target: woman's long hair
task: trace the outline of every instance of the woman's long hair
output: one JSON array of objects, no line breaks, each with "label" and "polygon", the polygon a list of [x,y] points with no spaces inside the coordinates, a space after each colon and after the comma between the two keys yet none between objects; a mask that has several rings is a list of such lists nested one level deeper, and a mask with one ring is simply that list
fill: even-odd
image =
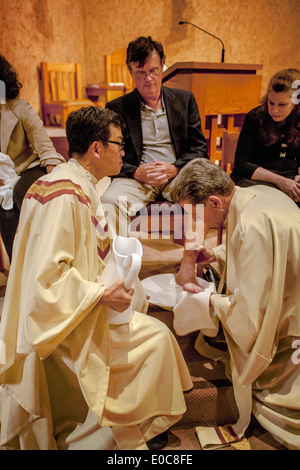
[{"label": "woman's long hair", "polygon": [[20,89],[22,88],[22,83],[19,81],[17,73],[13,66],[8,62],[4,56],[0,54],[0,79],[5,83],[6,91],[6,100],[14,99],[18,97],[20,93]]},{"label": "woman's long hair", "polygon": [[[291,95],[297,90],[292,88],[293,82],[300,79],[300,71],[296,69],[285,69],[275,74],[270,81],[267,94],[261,101],[261,105],[259,114],[260,116],[261,132],[263,140],[266,145],[272,145],[278,141],[281,137],[282,130],[278,124],[270,117],[268,110],[268,94],[272,91],[277,93],[281,92],[285,92]],[[295,147],[300,146],[300,103],[298,103],[290,114],[286,119],[285,126],[287,130],[287,142],[290,146]]]}]

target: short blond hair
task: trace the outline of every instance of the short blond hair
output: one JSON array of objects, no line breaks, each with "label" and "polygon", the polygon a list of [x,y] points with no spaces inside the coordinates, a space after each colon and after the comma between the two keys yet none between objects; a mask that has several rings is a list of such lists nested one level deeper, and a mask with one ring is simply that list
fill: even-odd
[{"label": "short blond hair", "polygon": [[229,196],[232,192],[234,188],[234,183],[228,175],[218,166],[213,162],[203,158],[199,158],[191,161],[185,166],[181,170],[172,182],[170,195],[173,202],[178,203],[185,201],[189,201],[193,204],[205,203],[208,197],[212,195],[218,195]]}]

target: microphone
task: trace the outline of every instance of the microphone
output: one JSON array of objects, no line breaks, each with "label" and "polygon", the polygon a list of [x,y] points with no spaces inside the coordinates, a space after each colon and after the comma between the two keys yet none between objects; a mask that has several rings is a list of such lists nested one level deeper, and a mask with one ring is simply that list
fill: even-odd
[{"label": "microphone", "polygon": [[225,54],[225,49],[223,41],[219,38],[205,30],[189,22],[181,21],[179,21],[179,25],[185,24],[189,24],[202,31],[215,38],[221,42],[222,46],[222,52],[221,61],[223,64],[224,60]]}]

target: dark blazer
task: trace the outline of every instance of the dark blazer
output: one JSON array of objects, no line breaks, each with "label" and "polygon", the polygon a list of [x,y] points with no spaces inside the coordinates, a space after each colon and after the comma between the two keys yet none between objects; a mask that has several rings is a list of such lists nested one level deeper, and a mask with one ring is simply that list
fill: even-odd
[{"label": "dark blazer", "polygon": [[[162,86],[163,99],[166,109],[171,138],[174,145],[176,160],[173,164],[180,168],[184,166],[187,162],[195,158],[201,157],[208,158],[207,153],[207,144],[202,132],[201,121],[197,104],[193,94],[188,91],[169,88]],[[140,105],[140,101],[137,89],[133,91],[107,103],[106,107],[121,115],[125,121],[126,126],[123,131],[123,135],[125,143],[125,155],[123,159],[123,166],[121,172],[117,177],[124,177],[133,178],[133,175],[140,163],[143,149],[141,120]]]}]

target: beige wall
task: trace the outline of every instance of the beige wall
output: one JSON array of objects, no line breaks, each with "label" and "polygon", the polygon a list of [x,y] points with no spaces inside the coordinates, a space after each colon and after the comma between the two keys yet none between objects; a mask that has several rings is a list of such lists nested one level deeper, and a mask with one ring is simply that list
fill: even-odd
[{"label": "beige wall", "polygon": [[0,28],[0,52],[16,67],[23,85],[22,96],[30,101],[36,111],[40,113],[40,99],[38,73],[38,67],[41,61],[52,62],[81,62],[85,73],[86,58],[85,53],[85,40],[86,34],[84,4],[83,0],[0,0],[1,23]]},{"label": "beige wall", "polygon": [[280,69],[291,67],[300,67],[299,33],[300,15],[300,0],[163,0],[137,0],[133,1],[126,0],[0,0],[0,51],[18,69],[23,85],[22,96],[30,101],[36,110],[40,114],[40,96],[38,86],[38,66],[41,61],[64,62],[78,62],[82,64],[84,84],[104,81],[104,54],[110,53],[119,48],[126,48],[129,41],[140,35],[150,35],[154,38],[163,42],[169,67],[175,62],[190,61],[219,62],[221,58],[221,43],[215,39],[189,25],[178,26],[178,20],[189,21],[222,38],[225,44],[225,62],[263,64],[263,94],[271,76]]}]

